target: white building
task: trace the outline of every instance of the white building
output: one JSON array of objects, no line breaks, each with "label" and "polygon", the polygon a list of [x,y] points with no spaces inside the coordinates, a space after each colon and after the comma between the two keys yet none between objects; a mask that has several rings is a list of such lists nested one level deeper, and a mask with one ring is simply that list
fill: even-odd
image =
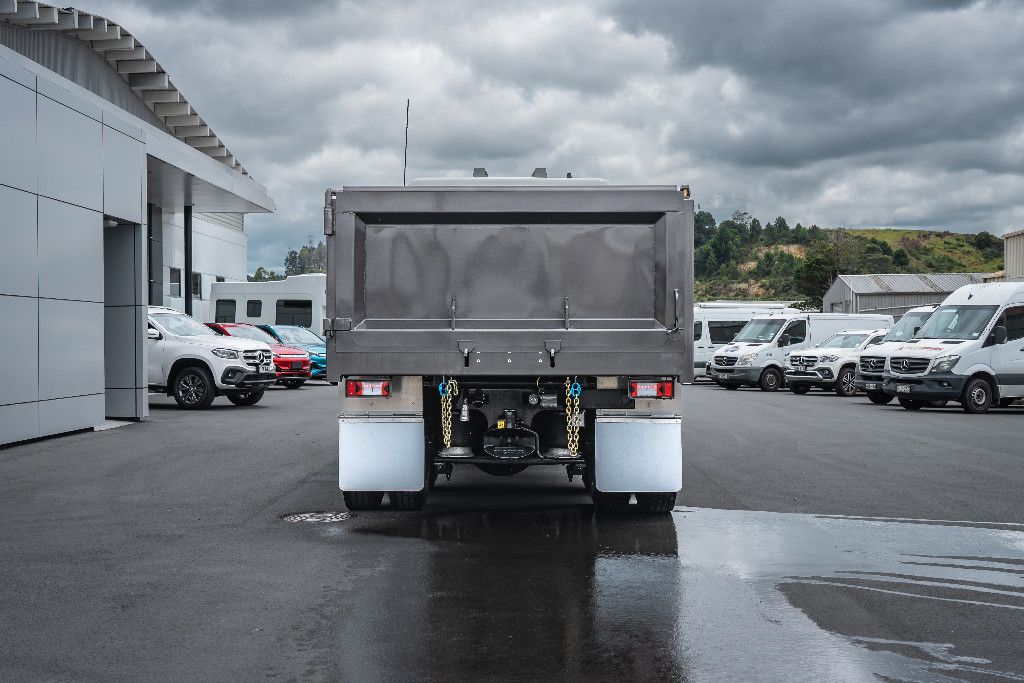
[{"label": "white building", "polygon": [[[160,303],[187,310],[195,303],[206,307],[212,282],[218,277],[244,279],[246,246],[242,215],[275,209],[265,187],[256,183],[174,85],[166,71],[134,36],[110,20],[73,9],[17,0],[0,0],[0,223],[5,247],[0,250],[0,318],[8,329],[18,330],[18,362],[7,365],[0,387],[0,444],[97,426],[105,417],[142,419],[147,413],[144,333],[147,303]],[[198,297],[192,297],[190,271],[195,272]]]}]

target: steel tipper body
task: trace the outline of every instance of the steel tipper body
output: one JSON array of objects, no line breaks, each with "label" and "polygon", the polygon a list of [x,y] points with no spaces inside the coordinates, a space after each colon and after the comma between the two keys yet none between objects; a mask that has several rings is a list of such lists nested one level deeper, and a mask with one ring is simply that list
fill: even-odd
[{"label": "steel tipper body", "polygon": [[967,413],[983,413],[994,405],[1005,405],[1024,397],[1024,282],[1000,282],[964,286],[950,294],[938,307],[912,340],[889,353],[885,369],[883,391],[897,398],[906,409],[917,410],[930,401],[958,400]]},{"label": "steel tipper body", "polygon": [[693,205],[688,189],[671,186],[618,186],[594,179],[484,179],[439,181],[405,187],[356,187],[326,192],[325,231],[328,237],[328,319],[324,321],[328,355],[328,379],[342,381],[339,427],[339,483],[351,508],[377,508],[387,493],[393,508],[419,508],[437,475],[451,476],[456,464],[473,465],[495,475],[513,474],[529,466],[554,465],[583,478],[600,505],[623,507],[636,493],[639,510],[670,511],[681,482],[681,414],[677,386],[693,376],[693,321]]}]

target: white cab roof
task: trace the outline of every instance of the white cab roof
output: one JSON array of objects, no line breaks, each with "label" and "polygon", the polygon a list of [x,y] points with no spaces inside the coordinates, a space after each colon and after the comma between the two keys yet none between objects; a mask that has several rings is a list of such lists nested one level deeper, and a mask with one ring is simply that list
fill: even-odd
[{"label": "white cab roof", "polygon": [[943,301],[943,305],[1001,305],[1007,303],[1019,303],[1024,302],[1024,282],[997,282],[993,283],[976,284],[963,286],[952,293]]}]

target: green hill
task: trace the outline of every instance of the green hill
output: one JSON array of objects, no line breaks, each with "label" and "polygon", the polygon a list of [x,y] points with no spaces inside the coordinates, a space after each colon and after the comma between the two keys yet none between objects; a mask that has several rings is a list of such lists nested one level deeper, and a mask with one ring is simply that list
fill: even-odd
[{"label": "green hill", "polygon": [[812,225],[808,229],[799,224],[791,228],[782,216],[765,225],[743,213],[716,224],[710,213],[702,211],[695,216],[695,243],[696,299],[790,299],[820,305],[821,297],[838,274],[878,273],[993,272],[1003,268],[1002,240],[984,231],[970,234],[923,230],[822,228]]}]

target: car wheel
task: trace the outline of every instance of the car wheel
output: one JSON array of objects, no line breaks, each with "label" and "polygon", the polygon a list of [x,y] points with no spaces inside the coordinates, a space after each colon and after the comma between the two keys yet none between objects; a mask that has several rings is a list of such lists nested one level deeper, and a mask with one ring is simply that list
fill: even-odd
[{"label": "car wheel", "polygon": [[346,507],[350,510],[360,511],[361,510],[376,510],[382,507],[384,492],[362,491],[344,491],[343,496]]},{"label": "car wheel", "polygon": [[963,391],[961,402],[964,411],[973,414],[978,414],[987,412],[993,403],[993,389],[988,380],[979,377],[968,382]]},{"label": "car wheel", "polygon": [[302,379],[288,379],[281,382],[284,385],[286,389],[297,389],[303,386],[306,380]]},{"label": "car wheel", "polygon": [[898,400],[899,404],[906,410],[915,411],[919,410],[925,405],[925,401],[911,399],[903,397],[899,397]]},{"label": "car wheel", "polygon": [[636,496],[639,511],[644,513],[659,514],[666,514],[671,512],[675,508],[677,494],[674,492],[669,493],[637,493]]},{"label": "car wheel", "polygon": [[209,371],[201,367],[188,367],[178,373],[174,380],[173,395],[178,406],[184,409],[205,409],[211,405],[216,395],[216,391],[213,379]]},{"label": "car wheel", "polygon": [[879,405],[885,405],[891,403],[894,398],[892,395],[881,392],[868,392],[867,395],[868,399],[873,403]]},{"label": "car wheel", "polygon": [[802,395],[807,394],[810,390],[810,385],[804,384],[790,384],[790,390],[791,392],[798,395]]},{"label": "car wheel", "polygon": [[780,372],[774,368],[766,368],[763,372],[760,378],[758,385],[762,391],[770,392],[774,392],[779,390],[783,383],[783,378]]},{"label": "car wheel", "polygon": [[847,367],[840,370],[840,373],[835,383],[835,392],[838,396],[845,397],[850,397],[856,395],[857,389],[855,382],[855,374],[853,368]]},{"label": "car wheel", "polygon": [[240,406],[251,406],[256,404],[264,397],[265,390],[262,389],[245,392],[234,392],[227,395],[228,400],[234,404]]}]

